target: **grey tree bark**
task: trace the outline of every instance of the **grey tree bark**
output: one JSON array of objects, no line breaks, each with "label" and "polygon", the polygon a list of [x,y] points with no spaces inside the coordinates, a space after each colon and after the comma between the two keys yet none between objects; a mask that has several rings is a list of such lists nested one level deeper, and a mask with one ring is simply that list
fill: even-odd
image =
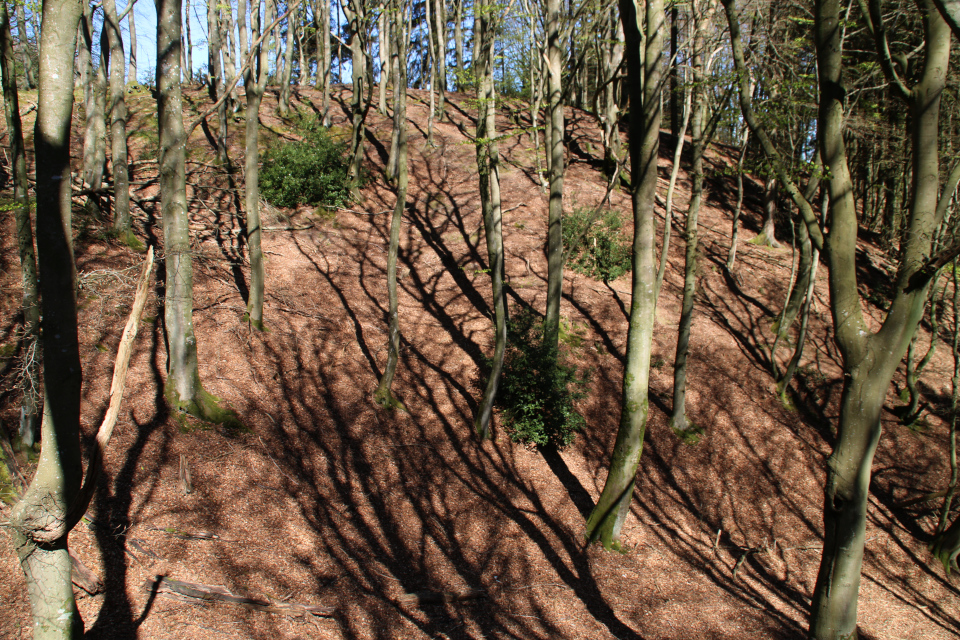
[{"label": "grey tree bark", "polygon": [[127,245],[137,249],[143,249],[143,245],[132,232],[129,200],[129,176],[126,131],[128,113],[124,97],[126,67],[120,27],[115,0],[103,0],[104,14],[104,24],[103,28],[109,57],[101,59],[109,60],[109,92],[108,113],[110,121],[111,152],[114,188],[114,211],[113,232]]},{"label": "grey tree bark", "polygon": [[20,205],[15,210],[18,248],[21,266],[22,300],[22,311],[24,318],[24,335],[21,347],[23,359],[22,397],[19,430],[19,438],[23,446],[31,447],[39,440],[40,428],[38,412],[40,405],[40,337],[39,328],[40,316],[36,260],[31,222],[26,158],[18,98],[15,55],[6,3],[0,1],[0,62],[6,122],[9,134],[10,152],[14,186],[14,201]]},{"label": "grey tree bark", "polygon": [[220,101],[224,91],[224,79],[221,55],[222,42],[220,36],[221,26],[220,11],[217,0],[208,0],[207,11],[208,45],[208,93],[211,100],[215,103],[219,102],[217,111],[218,115],[217,148],[218,161],[222,164],[227,163],[226,143],[228,123],[226,101]]},{"label": "grey tree bark", "polygon": [[240,426],[235,413],[220,406],[218,400],[203,388],[198,369],[197,344],[193,322],[193,268],[188,225],[185,168],[186,137],[182,117],[182,101],[180,81],[180,57],[181,0],[155,0],[157,9],[157,73],[160,188],[164,249],[164,325],[167,343],[167,379],[165,385],[165,396],[174,414],[188,413],[201,419],[234,427]]},{"label": "grey tree bark", "polygon": [[778,155],[751,110],[735,0],[724,0],[730,29],[734,61],[740,81],[741,111],[783,184],[802,212],[815,249],[823,249],[830,267],[829,280],[836,343],[841,356],[844,380],[836,442],[828,463],[824,497],[824,547],[812,602],[809,637],[818,640],[838,640],[856,637],[858,592],[865,540],[866,515],[873,457],[881,434],[881,411],[891,379],[921,319],[928,285],[944,255],[930,257],[931,242],[944,209],[938,201],[939,183],[938,141],[940,100],[949,63],[950,31],[930,0],[917,1],[925,38],[917,84],[908,89],[893,64],[877,0],[863,11],[867,27],[877,41],[880,63],[893,90],[906,101],[911,114],[912,180],[907,225],[891,304],[879,330],[870,332],[862,312],[856,269],[858,218],[844,137],[844,83],[840,0],[822,0],[815,5],[815,37],[819,88],[818,147],[829,178],[827,183],[832,216],[827,243],[810,205],[789,178]]},{"label": "grey tree bark", "polygon": [[482,440],[490,437],[492,412],[499,386],[507,340],[507,310],[503,284],[504,258],[499,171],[499,149],[496,137],[496,98],[493,77],[494,40],[497,24],[496,7],[488,0],[475,0],[475,35],[480,41],[476,48],[479,55],[474,60],[474,70],[477,74],[477,93],[479,108],[475,143],[479,176],[479,184],[494,307],[495,346],[493,359],[475,420],[475,429]]},{"label": "grey tree bark", "polygon": [[546,0],[545,6],[547,87],[548,93],[548,116],[550,123],[548,143],[549,163],[549,191],[547,253],[548,266],[546,312],[544,326],[544,343],[549,345],[555,355],[558,349],[560,316],[563,276],[563,250],[562,229],[565,161],[564,134],[565,130],[562,77],[563,56],[560,23],[561,0]]},{"label": "grey tree bark", "polygon": [[36,474],[21,501],[14,508],[9,521],[12,540],[26,578],[34,623],[34,639],[83,638],[84,625],[76,606],[71,581],[71,563],[67,543],[71,526],[68,516],[79,493],[82,477],[79,424],[81,379],[76,308],[76,274],[71,237],[71,191],[69,138],[73,99],[73,75],[76,38],[82,11],[81,3],[75,0],[47,1],[43,4],[38,112],[34,131],[37,163],[37,242],[43,324],[44,410],[40,456]]},{"label": "grey tree bark", "polygon": [[[638,0],[620,0],[621,21],[624,27],[630,107],[630,128],[631,184],[634,222],[632,294],[619,428],[607,478],[597,504],[586,522],[586,537],[591,542],[600,542],[606,549],[619,549],[621,529],[633,497],[636,471],[641,454],[648,413],[649,370],[656,304],[655,291],[656,264],[655,245],[655,202],[661,111],[664,10],[662,0],[649,0],[642,6]],[[641,7],[645,8],[641,31]]]},{"label": "grey tree bark", "polygon": [[402,403],[393,395],[392,386],[399,358],[400,338],[398,307],[397,266],[402,216],[405,209],[409,178],[406,109],[406,65],[400,62],[406,59],[406,37],[408,32],[404,26],[407,9],[406,3],[396,0],[388,4],[396,22],[389,29],[398,35],[396,46],[391,52],[391,61],[395,75],[393,126],[396,132],[397,145],[396,202],[391,220],[387,269],[388,307],[388,355],[383,374],[374,395],[375,403],[387,409],[404,408]]},{"label": "grey tree bark", "polygon": [[364,154],[365,120],[371,101],[371,88],[368,84],[367,67],[367,16],[365,0],[346,0],[342,9],[348,22],[349,44],[352,62],[352,93],[350,109],[351,137],[349,156],[348,178],[356,185],[359,178]]},{"label": "grey tree bark", "polygon": [[[247,241],[251,270],[251,279],[247,309],[244,319],[260,331],[265,331],[263,316],[265,277],[262,247],[262,227],[259,209],[259,111],[267,81],[268,51],[264,43],[256,44],[253,54],[257,59],[245,68],[244,83],[246,99],[245,172],[245,200]],[[260,0],[255,0],[250,6],[250,20],[251,42],[256,43],[260,38]],[[274,0],[266,0],[264,21],[268,26],[274,21],[275,7]]]},{"label": "grey tree bark", "polygon": [[[27,21],[23,1],[14,3],[19,43],[18,46],[24,71],[24,79],[27,90],[37,89],[36,67],[33,60],[33,55],[26,30]],[[35,39],[39,36],[35,33]]]},{"label": "grey tree bark", "polygon": [[[290,107],[292,71],[294,43],[294,36],[297,26],[296,14],[291,14],[287,19],[287,29],[285,37],[284,61],[283,70],[280,79],[280,92],[278,104],[278,113],[283,117],[287,117],[290,112]],[[302,66],[300,73],[303,74]]]},{"label": "grey tree bark", "polygon": [[129,46],[129,60],[127,74],[127,83],[138,83],[137,48],[136,23],[134,11],[130,11],[128,18]]},{"label": "grey tree bark", "polygon": [[681,434],[695,431],[696,427],[686,416],[686,386],[687,362],[694,307],[694,301],[697,278],[698,216],[703,194],[704,175],[703,158],[708,139],[705,134],[704,125],[706,110],[704,45],[704,39],[707,17],[694,0],[689,8],[694,30],[692,57],[692,69],[693,89],[691,123],[692,157],[692,177],[691,192],[684,229],[685,255],[684,281],[674,369],[673,403],[670,425],[676,432]]},{"label": "grey tree bark", "polygon": [[82,40],[77,63],[81,65],[81,80],[84,91],[85,127],[83,160],[83,184],[90,192],[88,203],[100,210],[98,193],[102,187],[106,157],[106,140],[105,107],[106,79],[103,64],[93,68],[92,52],[93,18],[91,7],[85,3],[82,22],[80,28]]}]

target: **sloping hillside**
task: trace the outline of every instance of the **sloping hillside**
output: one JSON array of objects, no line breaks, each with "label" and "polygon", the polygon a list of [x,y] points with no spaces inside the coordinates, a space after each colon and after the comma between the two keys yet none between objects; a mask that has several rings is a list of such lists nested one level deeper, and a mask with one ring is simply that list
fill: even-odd
[{"label": "sloping hillside", "polygon": [[[189,142],[189,192],[196,253],[195,321],[204,385],[235,408],[251,432],[231,434],[169,414],[162,397],[166,353],[156,300],[151,300],[132,361],[127,397],[91,512],[94,522],[77,527],[70,540],[81,560],[104,577],[105,591],[79,602],[87,626],[97,638],[558,638],[681,639],[802,638],[819,560],[823,471],[841,383],[832,340],[824,269],[820,272],[810,340],[793,411],[777,401],[769,371],[770,322],[782,304],[790,276],[791,253],[741,244],[736,280],[723,276],[735,190],[722,172],[731,159],[718,151],[708,159],[709,195],[704,212],[699,286],[688,376],[690,417],[707,431],[696,446],[680,443],[667,427],[683,261],[680,241],[674,241],[656,331],[651,420],[631,512],[623,531],[628,552],[611,554],[583,544],[583,519],[601,490],[617,426],[629,296],[629,275],[608,285],[567,272],[562,311],[578,341],[576,361],[591,371],[589,396],[580,403],[588,427],[568,450],[549,456],[512,443],[498,426],[493,442],[479,443],[471,433],[484,356],[492,352],[489,292],[473,147],[468,138],[476,110],[467,96],[450,95],[450,121],[435,124],[436,147],[426,147],[426,93],[411,95],[411,185],[401,237],[400,313],[403,344],[395,391],[410,412],[385,413],[370,401],[385,359],[387,214],[395,198],[382,179],[391,123],[371,109],[367,153],[371,180],[355,208],[320,217],[309,211],[268,211],[264,238],[267,272],[266,334],[241,324],[248,273],[237,210],[242,198],[242,170],[229,174],[215,166],[209,139],[199,127]],[[885,434],[877,455],[860,607],[863,638],[950,638],[960,633],[960,594],[924,548],[934,519],[930,511],[896,508],[903,499],[942,488],[948,479],[945,424],[934,416],[922,432],[906,430],[885,412]],[[104,223],[78,210],[76,250],[82,285],[83,428],[90,439],[106,408],[111,366],[141,256],[106,239]],[[504,228],[511,304],[544,311],[546,283],[546,195],[539,190],[531,142],[518,104],[505,106],[502,125]],[[138,225],[145,240],[162,244],[158,217],[153,102],[146,94],[133,100]],[[226,604],[179,602],[143,587],[157,576],[221,587],[261,599],[333,607],[333,617],[294,617]],[[568,207],[593,206],[605,190],[598,170],[599,134],[591,116],[570,112],[571,153],[566,185]],[[21,572],[6,536],[0,536],[0,637],[29,637],[29,615]],[[6,213],[1,258],[0,337],[15,340],[19,294],[12,216]],[[293,125],[274,117],[275,96],[267,96],[261,118],[265,143],[296,137]],[[6,368],[0,416],[9,431],[18,419],[13,370]],[[934,362],[923,380],[931,397],[950,389],[946,358]],[[230,158],[242,168],[242,118],[232,124]],[[293,103],[306,113],[316,110],[320,95],[303,89]],[[761,222],[755,206],[745,212],[743,241],[753,236]],[[336,94],[336,124],[343,128],[349,91]],[[193,491],[185,495],[180,478],[181,458],[192,472]],[[682,215],[690,187],[681,174],[677,204]],[[194,90],[185,104],[198,113],[206,95]],[[628,211],[629,196],[615,192],[612,206]],[[662,147],[661,172],[665,189],[670,150]],[[881,264],[877,249],[864,244],[865,256]]]}]

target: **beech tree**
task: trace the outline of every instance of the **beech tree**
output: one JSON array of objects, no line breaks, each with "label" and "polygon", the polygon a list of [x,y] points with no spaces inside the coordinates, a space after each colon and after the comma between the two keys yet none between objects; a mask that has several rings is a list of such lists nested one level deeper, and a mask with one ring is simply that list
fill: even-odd
[{"label": "beech tree", "polygon": [[117,14],[115,0],[103,0],[104,20],[101,42],[101,64],[109,68],[109,99],[107,111],[110,123],[110,131],[112,166],[114,189],[113,231],[125,244],[139,249],[144,246],[133,234],[131,226],[129,189],[129,172],[127,150],[127,111],[125,99],[125,76],[126,68],[120,26],[121,18]]},{"label": "beech tree", "polygon": [[624,29],[630,106],[629,127],[632,208],[634,224],[631,302],[619,427],[604,488],[586,523],[586,537],[591,542],[600,542],[606,549],[620,548],[620,532],[633,497],[636,472],[641,454],[649,409],[649,370],[656,305],[655,204],[661,111],[664,11],[662,0],[619,0],[621,20]]},{"label": "beech tree", "polygon": [[219,400],[203,389],[198,368],[197,341],[193,324],[193,267],[188,224],[185,169],[186,137],[182,116],[182,101],[180,81],[181,0],[157,0],[157,69],[156,73],[159,144],[160,189],[164,250],[164,326],[168,348],[167,377],[165,384],[165,398],[175,412],[189,413],[203,420],[236,426],[240,423],[233,411],[220,407]]},{"label": "beech tree", "polygon": [[880,0],[861,3],[861,19],[876,41],[877,59],[891,87],[910,111],[911,180],[906,225],[891,302],[879,330],[870,331],[863,315],[856,265],[858,219],[845,137],[845,70],[842,21],[845,8],[838,0],[821,0],[815,7],[814,39],[817,58],[819,106],[817,128],[819,149],[827,175],[831,223],[828,231],[822,230],[810,204],[792,181],[786,168],[751,108],[735,0],[723,0],[730,26],[734,60],[740,77],[740,100],[744,118],[761,142],[780,179],[801,211],[815,248],[824,253],[830,266],[829,278],[835,338],[844,372],[837,436],[828,462],[824,499],[824,546],[811,608],[809,636],[818,640],[836,640],[856,637],[858,591],[864,550],[866,518],[872,463],[881,434],[881,411],[893,376],[921,319],[930,281],[938,268],[960,252],[955,246],[931,257],[931,242],[954,189],[941,189],[939,170],[939,111],[949,63],[950,31],[930,0],[916,0],[917,15],[922,24],[922,59],[910,87],[885,29]]},{"label": "beech tree", "polygon": [[24,336],[22,342],[23,363],[22,390],[19,436],[23,446],[32,447],[39,438],[40,362],[39,324],[40,320],[36,259],[30,213],[29,187],[23,134],[19,110],[15,56],[6,3],[0,3],[0,64],[6,121],[9,134],[10,153],[14,187],[14,201],[19,205],[15,210],[18,249],[21,267],[21,280],[23,291],[21,306],[24,320]]},{"label": "beech tree", "polygon": [[37,243],[43,325],[44,411],[42,423],[41,452],[36,473],[26,493],[13,509],[10,522],[13,544],[25,574],[34,622],[34,639],[83,638],[84,627],[74,599],[71,578],[72,565],[67,546],[68,534],[73,525],[69,520],[81,487],[80,414],[81,375],[76,304],[76,273],[71,236],[70,128],[73,103],[73,74],[78,28],[82,11],[79,0],[45,1],[43,5],[38,108],[35,131],[37,178]]},{"label": "beech tree", "polygon": [[[251,268],[251,279],[247,309],[244,319],[257,329],[264,330],[263,314],[265,275],[261,242],[262,230],[259,208],[259,113],[267,79],[268,56],[267,47],[261,42],[260,23],[261,1],[255,0],[251,4],[249,13],[251,48],[249,52],[252,61],[245,66],[244,83],[246,98],[245,172],[245,198],[247,243]],[[276,10],[274,0],[266,0],[264,21],[269,27],[273,21]],[[242,12],[240,35],[242,49],[247,50],[245,19]],[[240,7],[245,10],[245,0],[240,0]]]},{"label": "beech tree", "polygon": [[393,178],[396,186],[396,201],[391,220],[387,268],[388,308],[388,357],[374,399],[379,405],[389,409],[404,406],[392,394],[392,384],[399,358],[400,336],[398,305],[397,266],[402,216],[405,208],[409,177],[408,170],[408,153],[406,111],[406,65],[401,62],[406,59],[406,40],[408,32],[405,23],[408,9],[405,2],[394,1],[389,4],[392,18],[383,22],[393,22],[390,28],[392,32],[398,34],[397,42],[392,51],[393,78],[395,77],[393,123],[397,145],[396,174]]},{"label": "beech tree", "polygon": [[562,228],[564,177],[565,173],[564,120],[564,106],[562,98],[562,53],[560,19],[561,0],[547,0],[545,5],[547,89],[548,93],[548,138],[546,142],[548,162],[549,180],[548,230],[547,245],[548,274],[546,312],[544,327],[544,342],[549,345],[556,356],[559,338],[560,308],[563,278],[563,251]]},{"label": "beech tree", "polygon": [[492,289],[494,312],[495,346],[493,359],[475,420],[475,429],[482,440],[489,437],[493,406],[497,395],[507,342],[507,310],[503,284],[504,258],[499,170],[499,147],[496,134],[496,96],[493,77],[494,43],[499,7],[490,0],[476,0],[474,6],[475,37],[479,42],[473,60],[477,83],[478,112],[475,145],[479,176],[478,180]]}]

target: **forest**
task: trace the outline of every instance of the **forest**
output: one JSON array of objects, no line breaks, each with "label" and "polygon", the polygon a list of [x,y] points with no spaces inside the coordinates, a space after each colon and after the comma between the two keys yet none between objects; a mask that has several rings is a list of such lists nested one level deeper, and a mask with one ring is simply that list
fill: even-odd
[{"label": "forest", "polygon": [[960,395],[960,141],[958,51],[960,0],[787,0],[360,0],[114,1],[0,2],[0,77],[5,115],[0,144],[0,636],[14,638],[808,638],[817,640],[947,638],[960,634],[957,420]]}]

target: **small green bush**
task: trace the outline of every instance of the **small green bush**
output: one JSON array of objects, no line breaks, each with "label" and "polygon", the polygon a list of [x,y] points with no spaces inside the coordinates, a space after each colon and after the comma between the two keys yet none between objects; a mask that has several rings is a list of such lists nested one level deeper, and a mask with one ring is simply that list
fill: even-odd
[{"label": "small green bush", "polygon": [[632,265],[632,245],[622,232],[622,222],[618,212],[610,210],[604,211],[595,216],[592,209],[577,209],[563,217],[563,242],[567,265],[578,273],[606,282],[614,280],[631,271]]},{"label": "small green bush", "polygon": [[582,429],[585,423],[584,418],[574,409],[574,403],[586,396],[586,375],[580,375],[576,366],[564,362],[564,354],[551,354],[551,347],[543,343],[543,320],[530,310],[521,310],[512,317],[508,325],[509,339],[497,402],[502,411],[503,422],[513,441],[541,446],[554,446],[561,448],[573,442],[577,431]]},{"label": "small green bush", "polygon": [[325,128],[316,126],[305,130],[306,135],[302,141],[274,146],[264,155],[260,178],[261,194],[268,203],[280,207],[294,207],[301,204],[342,206],[348,201],[352,185],[347,176],[348,161],[345,157],[347,145],[333,141]]}]

